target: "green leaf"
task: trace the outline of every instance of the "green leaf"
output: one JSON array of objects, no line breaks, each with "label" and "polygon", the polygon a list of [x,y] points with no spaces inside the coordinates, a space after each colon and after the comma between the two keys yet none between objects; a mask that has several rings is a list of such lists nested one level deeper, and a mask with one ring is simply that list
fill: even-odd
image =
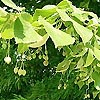
[{"label": "green leaf", "polygon": [[45,44],[49,37],[48,34],[45,34],[41,40],[36,42],[37,43],[33,43],[29,45],[29,47],[36,48],[41,46]]},{"label": "green leaf", "polygon": [[72,61],[66,59],[64,60],[60,63],[59,63],[57,67],[56,72],[64,72],[68,69],[71,62]]},{"label": "green leaf", "polygon": [[7,28],[9,29],[5,29],[4,32],[1,33],[2,38],[7,39],[12,39],[14,36],[14,32],[13,28]]},{"label": "green leaf", "polygon": [[96,35],[94,36],[97,38],[95,39],[100,40],[100,36]]},{"label": "green leaf", "polygon": [[100,50],[98,48],[94,47],[94,54],[95,58],[97,58],[100,62]]},{"label": "green leaf", "polygon": [[19,7],[17,7],[15,3],[11,0],[1,0],[5,5],[10,7],[19,11],[22,11],[23,8]]},{"label": "green leaf", "polygon": [[46,19],[50,24],[55,24],[56,21],[59,16],[58,14],[54,13],[53,15]]},{"label": "green leaf", "polygon": [[31,22],[29,23],[33,22],[33,18],[30,14],[26,12],[22,12],[21,15],[22,18],[26,21]]},{"label": "green leaf", "polygon": [[63,21],[69,21],[73,22],[73,20],[69,17],[65,11],[60,9],[56,9],[60,16]]},{"label": "green leaf", "polygon": [[94,100],[96,97],[100,92],[100,91],[93,91],[93,96]]},{"label": "green leaf", "polygon": [[100,39],[98,39],[94,41],[94,47],[98,49],[100,49],[99,40]]},{"label": "green leaf", "polygon": [[41,37],[34,29],[32,25],[28,22],[21,18],[17,18],[15,21],[14,25],[14,29],[15,39],[16,43],[30,43],[34,42],[39,41],[42,39],[42,35]]},{"label": "green leaf", "polygon": [[7,13],[4,9],[0,7],[0,16],[6,16],[7,14]]},{"label": "green leaf", "polygon": [[73,23],[75,29],[82,39],[84,44],[89,41],[92,37],[93,35],[92,31],[79,24],[76,22]]},{"label": "green leaf", "polygon": [[64,10],[57,9],[57,13],[58,12],[60,16],[63,21],[71,21],[72,22],[74,27],[76,31],[80,36],[82,39],[84,44],[89,41],[92,37],[93,35],[92,31],[85,27],[81,25],[72,19],[66,14]]},{"label": "green leaf", "polygon": [[33,17],[33,21],[39,20],[38,19],[39,16],[46,17],[48,17],[55,13],[56,11],[56,6],[54,7],[55,6],[52,7],[48,9],[45,8],[47,7],[45,7],[41,9],[36,9],[34,14]]},{"label": "green leaf", "polygon": [[74,56],[76,57],[80,57],[84,56],[88,49],[86,48],[84,48],[82,52],[81,52],[77,55]]},{"label": "green leaf", "polygon": [[84,84],[84,82],[80,80],[80,81],[77,82],[77,84],[79,87],[80,90],[83,86]]},{"label": "green leaf", "polygon": [[84,22],[88,17],[89,14],[86,13],[82,14],[84,13],[80,13],[77,11],[75,12],[73,12],[72,15],[73,16],[79,20],[81,21],[81,24],[84,24],[82,22]]},{"label": "green leaf", "polygon": [[100,90],[100,73],[99,73],[95,71],[92,73],[92,77],[94,81],[94,85],[97,90]]},{"label": "green leaf", "polygon": [[78,62],[77,65],[76,69],[81,68],[82,68],[82,67],[84,63],[84,61],[82,57],[81,57]]},{"label": "green leaf", "polygon": [[1,17],[0,18],[0,28],[1,32],[4,27],[6,20],[7,22],[7,17],[3,16]]},{"label": "green leaf", "polygon": [[45,19],[40,18],[40,20],[39,21],[43,24],[45,29],[47,33],[51,38],[54,43],[56,48],[59,46],[64,46],[69,45],[74,43],[75,39],[71,37],[71,35],[64,32],[58,29],[54,28],[51,24],[44,20]]},{"label": "green leaf", "polygon": [[41,25],[40,24],[38,21],[34,21],[32,24],[33,27],[37,27]]},{"label": "green leaf", "polygon": [[83,66],[86,67],[90,65],[92,64],[90,63],[92,63],[94,59],[93,52],[91,49],[89,49],[88,54],[86,61],[86,64]]},{"label": "green leaf", "polygon": [[64,0],[60,2],[57,6],[58,8],[63,9],[70,8],[71,4],[71,2],[67,0]]},{"label": "green leaf", "polygon": [[21,43],[19,44],[18,45],[18,49],[17,50],[19,54],[24,53],[28,48],[28,44],[25,44]]}]

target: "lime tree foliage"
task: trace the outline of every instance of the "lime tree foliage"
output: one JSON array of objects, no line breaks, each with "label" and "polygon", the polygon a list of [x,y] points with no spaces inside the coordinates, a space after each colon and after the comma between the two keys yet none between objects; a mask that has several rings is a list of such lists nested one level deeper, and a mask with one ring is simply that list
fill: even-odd
[{"label": "lime tree foliage", "polygon": [[14,11],[10,12],[5,11],[1,6],[0,9],[0,65],[0,99],[3,100],[70,100],[74,100],[79,99],[77,100],[90,99],[88,98],[99,100],[100,96],[100,20],[97,15],[92,12],[85,11],[72,5],[71,1],[65,0],[61,1],[58,5],[47,5],[40,9],[36,9],[34,14],[32,15],[25,11],[25,7],[20,7],[15,5],[15,3],[10,0],[0,0],[7,6]]}]

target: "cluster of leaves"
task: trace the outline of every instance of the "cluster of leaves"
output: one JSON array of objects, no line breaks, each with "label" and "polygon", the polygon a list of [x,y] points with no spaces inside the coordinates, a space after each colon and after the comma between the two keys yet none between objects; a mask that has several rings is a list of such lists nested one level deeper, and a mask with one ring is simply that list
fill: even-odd
[{"label": "cluster of leaves", "polygon": [[[94,98],[100,94],[100,78],[99,80],[100,72],[100,34],[99,36],[100,28],[100,21],[96,14],[92,13],[93,12],[84,11],[72,5],[72,3],[67,0],[61,1],[57,6],[53,5],[49,5],[45,6],[41,9],[36,9],[33,16],[25,12],[25,8],[17,7],[11,0],[5,1],[7,0],[1,0],[4,4],[10,7],[16,11],[9,13],[2,8],[0,8],[0,39],[1,41],[0,46],[2,47],[0,50],[0,63],[1,61],[0,68],[0,72],[2,72],[0,76],[0,86],[1,100],[6,92],[8,94],[4,96],[10,98],[11,98],[13,94],[18,94],[21,95],[30,100],[55,100],[53,99],[59,100],[59,99],[63,100],[68,99],[71,95],[73,100],[77,99],[81,95],[80,99],[87,98]],[[11,56],[12,61],[11,61],[10,65],[4,63],[3,59],[6,55],[7,51],[7,55]],[[72,92],[75,88],[78,89],[77,85],[79,88],[84,90],[83,95],[81,93],[81,90],[78,90],[80,93]],[[23,97],[15,95],[16,100],[25,100]],[[31,94],[26,93],[26,89],[27,91],[30,85],[29,93]],[[18,67],[18,69],[13,72],[13,69]],[[47,41],[54,44],[46,44]],[[47,78],[50,74],[53,78]],[[53,47],[57,48],[52,51],[51,51]],[[22,70],[27,72],[23,74]],[[95,89],[90,87],[94,85]],[[57,61],[56,63],[56,57],[58,54]],[[12,94],[8,95],[13,90]],[[34,59],[38,57],[40,59]],[[54,87],[55,91],[52,91]],[[11,45],[9,48],[9,43]],[[69,89],[71,89],[69,94]],[[91,89],[96,91],[91,91]],[[17,70],[21,69],[21,71]],[[58,75],[61,74],[61,76]],[[18,66],[13,66],[16,65]],[[24,69],[25,66],[25,71]],[[85,98],[84,96],[85,93]]]}]

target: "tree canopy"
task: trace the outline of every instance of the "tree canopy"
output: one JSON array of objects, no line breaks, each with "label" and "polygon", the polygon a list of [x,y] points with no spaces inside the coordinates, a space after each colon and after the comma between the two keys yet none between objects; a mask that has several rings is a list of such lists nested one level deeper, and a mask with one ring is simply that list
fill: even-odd
[{"label": "tree canopy", "polygon": [[3,100],[70,100],[74,100],[78,99],[79,100],[88,99],[99,100],[100,96],[100,77],[99,79],[100,71],[100,29],[100,20],[98,16],[100,16],[99,9],[100,2],[95,0],[89,1],[91,0],[70,0],[72,1],[64,0],[59,0],[55,1],[51,0],[40,0],[42,1],[36,0],[17,0],[19,1],[13,0],[1,0],[0,5],[1,5],[0,10],[0,47],[1,45],[0,52],[0,99]]}]

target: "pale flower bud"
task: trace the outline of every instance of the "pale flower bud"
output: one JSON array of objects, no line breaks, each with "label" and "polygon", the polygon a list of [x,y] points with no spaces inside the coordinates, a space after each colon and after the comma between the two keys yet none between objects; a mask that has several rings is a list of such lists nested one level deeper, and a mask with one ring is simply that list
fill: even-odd
[{"label": "pale flower bud", "polygon": [[58,88],[59,90],[62,86],[62,84],[59,84]]},{"label": "pale flower bud", "polygon": [[27,75],[26,74],[26,70],[23,70],[22,73],[23,76]]},{"label": "pale flower bud", "polygon": [[24,71],[20,68],[18,71],[18,75],[21,76],[23,72]]},{"label": "pale flower bud", "polygon": [[8,65],[11,61],[11,58],[8,56],[9,57],[5,57],[4,60]]},{"label": "pale flower bud", "polygon": [[18,67],[15,67],[14,69],[14,73],[17,74],[18,70]]},{"label": "pale flower bud", "polygon": [[68,88],[67,87],[66,83],[64,83],[64,89]]},{"label": "pale flower bud", "polygon": [[43,62],[44,67],[45,66],[48,66],[48,61],[47,60]]}]

